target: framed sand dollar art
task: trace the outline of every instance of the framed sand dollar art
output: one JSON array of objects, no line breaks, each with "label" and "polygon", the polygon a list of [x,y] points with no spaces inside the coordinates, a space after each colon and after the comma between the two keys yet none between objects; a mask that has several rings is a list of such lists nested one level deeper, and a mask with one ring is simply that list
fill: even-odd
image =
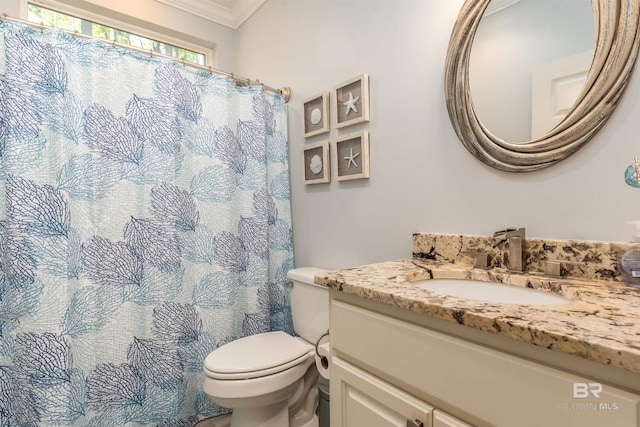
[{"label": "framed sand dollar art", "polygon": [[304,137],[309,137],[324,133],[329,132],[329,92],[323,92],[304,100],[303,107],[304,120],[303,124],[304,128]]},{"label": "framed sand dollar art", "polygon": [[302,157],[303,163],[303,179],[305,184],[317,184],[330,182],[330,169],[329,146],[329,141],[306,145],[303,149],[303,153]]}]

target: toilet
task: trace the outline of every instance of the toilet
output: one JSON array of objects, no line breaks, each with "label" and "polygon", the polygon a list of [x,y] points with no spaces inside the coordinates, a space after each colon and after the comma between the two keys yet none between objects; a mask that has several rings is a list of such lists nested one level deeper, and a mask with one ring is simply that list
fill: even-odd
[{"label": "toilet", "polygon": [[318,427],[318,422],[315,410],[318,400],[317,382],[318,372],[315,363],[315,345],[322,336],[327,334],[329,326],[329,303],[328,290],[313,283],[314,275],[327,271],[314,266],[289,270],[288,277],[291,283],[290,300],[293,324],[297,337],[278,331],[252,335],[231,342],[219,347],[207,356],[204,363],[204,392],[218,405],[232,410],[231,427]]}]

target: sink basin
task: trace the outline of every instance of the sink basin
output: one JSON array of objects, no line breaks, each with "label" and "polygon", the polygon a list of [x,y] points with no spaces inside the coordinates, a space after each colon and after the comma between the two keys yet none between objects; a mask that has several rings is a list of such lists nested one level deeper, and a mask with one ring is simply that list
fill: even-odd
[{"label": "sink basin", "polygon": [[559,295],[538,290],[503,284],[473,280],[449,279],[434,279],[413,282],[413,284],[422,289],[433,292],[437,294],[464,298],[472,300],[499,303],[533,305],[566,304],[572,301]]}]

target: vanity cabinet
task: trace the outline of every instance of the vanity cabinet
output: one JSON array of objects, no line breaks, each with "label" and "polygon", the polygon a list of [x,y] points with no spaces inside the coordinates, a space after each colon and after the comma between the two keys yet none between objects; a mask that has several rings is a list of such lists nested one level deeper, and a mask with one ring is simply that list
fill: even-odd
[{"label": "vanity cabinet", "polygon": [[405,311],[332,290],[330,319],[331,355],[331,427],[375,427],[420,425],[438,427],[530,426],[639,427],[640,395],[608,383],[604,383],[497,349],[486,346],[481,342],[461,338],[402,318]]}]

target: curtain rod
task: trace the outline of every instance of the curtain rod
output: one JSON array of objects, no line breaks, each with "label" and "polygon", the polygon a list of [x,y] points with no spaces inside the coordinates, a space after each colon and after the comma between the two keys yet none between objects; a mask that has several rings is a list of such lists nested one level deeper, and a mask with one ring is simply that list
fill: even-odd
[{"label": "curtain rod", "polygon": [[[112,46],[131,50],[148,55],[180,62],[183,66],[187,66],[212,73],[226,76],[234,80],[237,85],[244,86],[259,85],[272,92],[279,93],[283,95],[285,102],[289,102],[291,95],[291,91],[289,87],[284,87],[277,89],[266,85],[257,80],[252,80],[248,78],[242,77],[213,68],[210,66],[205,66],[168,55],[147,50],[133,46],[124,44],[119,42],[81,33],[77,31],[72,31],[58,28],[60,30],[77,37],[96,40],[111,44]],[[17,18],[10,17],[6,13],[0,14],[0,20],[22,23],[41,30],[48,29],[56,29],[56,28],[39,23],[32,22]]]}]

